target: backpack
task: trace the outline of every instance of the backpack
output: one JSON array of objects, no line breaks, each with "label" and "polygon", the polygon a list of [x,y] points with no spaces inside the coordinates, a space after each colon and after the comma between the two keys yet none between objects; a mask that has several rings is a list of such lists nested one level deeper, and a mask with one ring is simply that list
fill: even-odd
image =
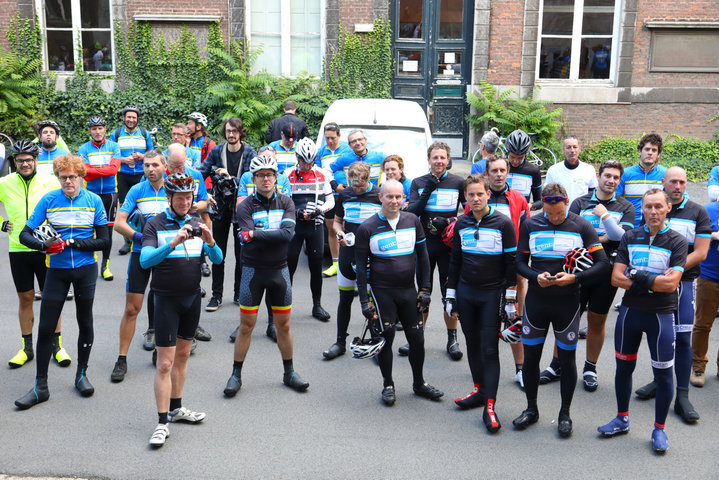
[{"label": "backpack", "polygon": [[[113,133],[116,140],[119,139],[119,136],[123,127],[121,127],[123,126],[117,127]],[[145,139],[147,138],[147,131],[146,129],[142,127],[138,127],[138,128]]]}]

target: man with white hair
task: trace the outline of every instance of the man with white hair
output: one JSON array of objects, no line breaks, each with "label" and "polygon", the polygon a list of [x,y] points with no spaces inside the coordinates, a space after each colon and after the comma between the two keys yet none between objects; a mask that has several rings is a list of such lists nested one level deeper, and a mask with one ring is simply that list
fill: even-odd
[{"label": "man with white hair", "polygon": [[498,135],[494,130],[490,130],[485,132],[480,142],[480,150],[482,157],[480,161],[472,165],[471,174],[480,173],[485,176],[487,158],[492,155],[496,154],[500,140]]}]

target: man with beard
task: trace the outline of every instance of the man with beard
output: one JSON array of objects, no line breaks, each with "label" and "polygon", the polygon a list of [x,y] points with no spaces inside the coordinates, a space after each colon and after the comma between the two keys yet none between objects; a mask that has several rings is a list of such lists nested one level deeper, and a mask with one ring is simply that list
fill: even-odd
[{"label": "man with beard", "polygon": [[37,156],[37,171],[44,174],[53,175],[53,162],[54,158],[69,153],[67,149],[61,148],[58,144],[58,140],[60,136],[60,129],[56,122],[49,120],[38,122],[36,126],[38,133],[38,139],[40,143],[40,150]]}]

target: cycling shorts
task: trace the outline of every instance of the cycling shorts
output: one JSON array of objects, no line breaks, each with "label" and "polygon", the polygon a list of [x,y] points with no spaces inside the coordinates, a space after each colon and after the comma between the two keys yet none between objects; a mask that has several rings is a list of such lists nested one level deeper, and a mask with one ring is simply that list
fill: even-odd
[{"label": "cycling shorts", "polygon": [[573,294],[567,295],[554,295],[550,296],[544,295],[541,288],[534,288],[530,286],[525,301],[525,317],[523,322],[522,341],[524,345],[535,345],[544,344],[550,323],[553,328],[557,347],[566,350],[575,350],[577,345],[579,324],[581,313],[578,296]]},{"label": "cycling shorts", "polygon": [[177,338],[191,341],[194,337],[199,321],[201,309],[201,297],[199,293],[186,296],[163,296],[155,293],[154,309],[155,340],[158,347],[175,347]]},{"label": "cycling shorts", "polygon": [[98,195],[101,199],[104,207],[108,222],[108,226],[113,226],[117,211],[118,205],[118,193],[117,192],[113,193],[100,194]]},{"label": "cycling shorts", "polygon": [[9,256],[11,272],[17,292],[26,292],[34,289],[34,280],[37,278],[39,290],[43,291],[47,269],[46,264],[46,254],[39,252],[9,252]]},{"label": "cycling shorts", "polygon": [[617,287],[611,285],[611,273],[602,277],[601,281],[595,282],[589,285],[580,285],[580,303],[582,311],[587,311],[601,315],[606,315],[612,307],[617,290]]},{"label": "cycling shorts", "polygon": [[[43,302],[48,301],[65,302],[70,286],[73,285],[75,300],[90,300],[94,299],[96,282],[98,275],[98,270],[97,263],[75,268],[48,268],[43,291]],[[41,308],[41,317],[42,315],[42,306]]]},{"label": "cycling shorts", "polygon": [[143,269],[140,265],[140,252],[132,252],[128,263],[126,287],[126,292],[140,294],[145,294],[147,286],[149,282],[151,274],[151,269]]},{"label": "cycling shorts", "polygon": [[144,176],[144,173],[133,174],[118,172],[116,177],[119,203],[124,203],[127,194],[131,187],[137,184],[141,181]]},{"label": "cycling shorts", "polygon": [[643,334],[646,334],[651,360],[652,368],[665,369],[670,368],[674,365],[675,345],[675,334],[674,330],[675,318],[675,313],[647,313],[621,305],[615,328],[615,355],[618,360],[629,361],[636,361]]},{"label": "cycling shorts", "polygon": [[693,280],[691,281],[681,281],[678,290],[678,315],[676,316],[675,329],[676,333],[687,332],[692,332],[695,315],[695,308],[696,286]]},{"label": "cycling shorts", "polygon": [[383,331],[386,329],[392,329],[399,320],[405,330],[414,329],[422,330],[424,326],[423,315],[417,310],[417,292],[415,288],[390,289],[384,288],[374,288],[370,286],[369,291],[374,301]]},{"label": "cycling shorts", "polygon": [[325,220],[333,220],[335,216],[335,211],[336,207],[332,207],[329,211],[325,212],[324,215]]},{"label": "cycling shorts", "polygon": [[340,246],[339,252],[337,282],[339,290],[344,291],[354,291],[356,287],[356,272],[353,266],[355,259],[354,247],[350,247]]},{"label": "cycling shorts", "polygon": [[240,288],[240,308],[242,314],[257,314],[263,295],[265,291],[269,299],[273,314],[287,314],[291,313],[292,297],[292,290],[288,266],[277,269],[261,269],[247,266],[243,266]]}]

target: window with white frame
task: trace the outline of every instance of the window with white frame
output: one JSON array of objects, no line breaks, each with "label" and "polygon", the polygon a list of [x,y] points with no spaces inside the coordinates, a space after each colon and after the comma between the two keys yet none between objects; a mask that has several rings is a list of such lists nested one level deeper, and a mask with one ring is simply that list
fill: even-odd
[{"label": "window with white frame", "polygon": [[261,48],[262,52],[253,66],[253,70],[258,71],[264,70],[271,74],[293,76],[303,72],[320,76],[322,63],[323,0],[251,0],[247,22],[251,49]]},{"label": "window with white frame", "polygon": [[74,71],[80,68],[89,72],[114,72],[113,57],[113,38],[110,0],[46,0],[36,2],[37,12],[44,35],[46,68],[52,71]]},{"label": "window with white frame", "polygon": [[542,79],[557,79],[607,81],[614,78],[614,64],[617,56],[620,9],[621,0],[543,0],[540,13],[539,59],[537,63],[537,78]]}]

